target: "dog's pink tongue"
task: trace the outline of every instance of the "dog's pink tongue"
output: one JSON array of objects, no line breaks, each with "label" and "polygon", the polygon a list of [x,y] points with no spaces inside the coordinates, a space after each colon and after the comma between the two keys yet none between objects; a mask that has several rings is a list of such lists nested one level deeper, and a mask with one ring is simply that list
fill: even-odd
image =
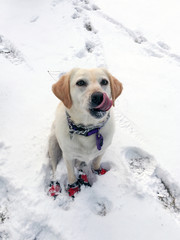
[{"label": "dog's pink tongue", "polygon": [[96,107],[95,108],[95,109],[103,111],[107,111],[111,108],[112,104],[113,104],[111,98],[110,100],[106,93],[103,93],[103,100],[101,104]]}]

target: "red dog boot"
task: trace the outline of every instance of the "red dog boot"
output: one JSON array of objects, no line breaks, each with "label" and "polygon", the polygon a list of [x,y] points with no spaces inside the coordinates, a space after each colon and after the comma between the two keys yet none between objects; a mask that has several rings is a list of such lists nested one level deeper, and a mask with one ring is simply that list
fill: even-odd
[{"label": "red dog boot", "polygon": [[109,171],[101,167],[100,168],[96,170],[92,168],[92,172],[95,174],[100,175],[102,175],[107,174],[105,173]]},{"label": "red dog boot", "polygon": [[78,193],[80,190],[80,184],[78,180],[77,182],[76,182],[73,184],[68,184],[68,190],[67,190],[69,194],[70,197],[74,198],[76,193]]},{"label": "red dog boot", "polygon": [[58,196],[61,191],[61,189],[60,185],[58,181],[56,183],[53,181],[51,181],[49,191],[48,190],[49,195],[55,198]]},{"label": "red dog boot", "polygon": [[78,180],[81,185],[83,185],[91,187],[90,183],[89,182],[86,174],[82,172],[84,171],[80,170],[79,172],[79,176]]}]

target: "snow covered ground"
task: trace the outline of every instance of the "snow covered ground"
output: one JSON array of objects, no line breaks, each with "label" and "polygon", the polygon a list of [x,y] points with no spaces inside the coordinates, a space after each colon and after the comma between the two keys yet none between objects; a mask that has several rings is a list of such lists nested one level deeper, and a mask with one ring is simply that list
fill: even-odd
[{"label": "snow covered ground", "polygon": [[[37,1],[3,0],[0,3],[0,186],[0,239],[21,240],[66,240],[94,239],[133,240],[180,239],[180,174],[179,155],[180,129],[179,125],[180,119],[178,103],[180,99],[180,48],[179,44],[180,32],[178,25],[180,21],[179,9],[180,5],[178,0],[155,1],[131,0],[94,1],[90,0],[41,0]],[[58,101],[51,92],[51,85],[57,80],[59,75],[75,67],[101,67],[105,67],[123,83],[124,88],[123,93],[117,101],[114,109],[116,118],[116,133],[112,144],[104,156],[104,164],[109,165],[110,170],[106,175],[99,177],[94,177],[89,170],[89,177],[93,178],[93,187],[82,189],[73,202],[68,196],[63,185],[66,181],[66,170],[62,160],[58,167],[58,176],[63,188],[62,194],[54,202],[47,194],[47,188],[50,172],[48,158],[46,154],[48,137]]]}]

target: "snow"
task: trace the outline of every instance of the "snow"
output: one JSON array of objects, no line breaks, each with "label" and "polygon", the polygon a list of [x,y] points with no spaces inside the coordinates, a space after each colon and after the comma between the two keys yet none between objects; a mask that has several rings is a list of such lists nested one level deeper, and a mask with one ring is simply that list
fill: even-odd
[{"label": "snow", "polygon": [[103,11],[110,16],[117,20],[127,28],[132,30],[136,33],[143,35],[148,41],[156,43],[168,49],[172,49],[174,51],[178,54],[180,53],[179,42],[180,39],[179,30],[177,27],[177,23],[179,22],[179,0],[166,1],[160,0],[158,2],[154,0],[148,1],[139,0],[129,1],[123,0],[119,1],[117,0],[113,0],[113,4],[104,4],[104,0],[97,0],[97,3]]},{"label": "snow", "polygon": [[[1,67],[0,76],[0,149],[0,239],[26,240],[67,239],[120,239],[133,240],[150,239],[179,240],[180,232],[179,222],[180,202],[179,152],[180,132],[179,124],[180,116],[178,109],[180,86],[179,80],[180,70],[179,28],[177,26],[180,17],[178,12],[179,6],[179,1],[144,1],[140,0],[130,1],[118,0],[106,1],[55,0],[37,1],[4,0],[0,2],[0,63]],[[111,73],[123,83],[124,89],[114,108],[116,120],[116,132],[111,146],[107,151],[102,162],[112,169],[104,176],[93,176],[89,170],[90,166],[86,169],[93,182],[92,188],[83,188],[73,202],[67,195],[64,185],[67,181],[66,169],[62,160],[58,166],[57,175],[63,189],[62,193],[54,202],[47,194],[47,188],[50,178],[50,172],[47,151],[47,142],[56,107],[58,101],[51,92],[51,86],[60,75],[74,67],[107,67]]]}]

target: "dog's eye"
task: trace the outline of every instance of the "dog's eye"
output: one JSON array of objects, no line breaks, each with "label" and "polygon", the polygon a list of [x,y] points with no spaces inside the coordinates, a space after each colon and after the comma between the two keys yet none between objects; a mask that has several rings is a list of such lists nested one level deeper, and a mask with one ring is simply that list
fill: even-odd
[{"label": "dog's eye", "polygon": [[102,79],[100,83],[102,85],[108,85],[108,80],[104,79]]},{"label": "dog's eye", "polygon": [[80,80],[76,82],[76,85],[79,86],[87,86],[87,84],[84,80]]}]

